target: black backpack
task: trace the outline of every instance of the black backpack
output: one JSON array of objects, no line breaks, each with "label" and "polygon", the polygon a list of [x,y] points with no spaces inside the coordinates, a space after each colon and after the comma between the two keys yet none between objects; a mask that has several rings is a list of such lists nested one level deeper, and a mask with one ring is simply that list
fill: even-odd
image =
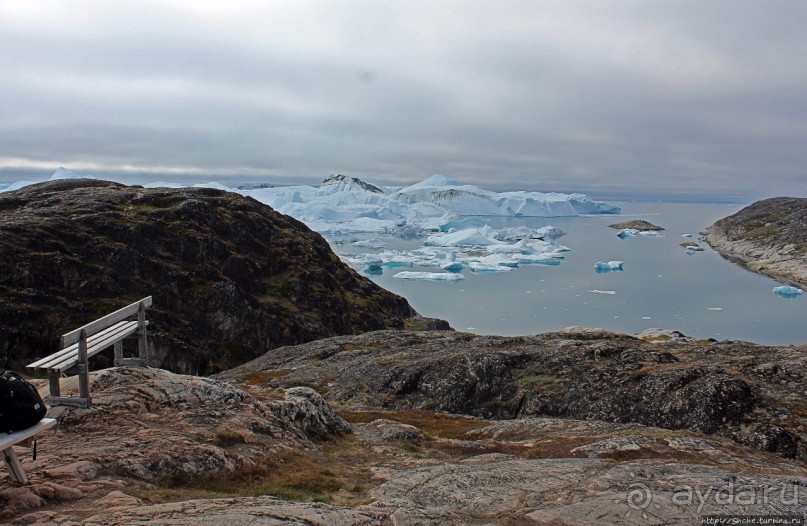
[{"label": "black backpack", "polygon": [[45,416],[47,409],[36,388],[30,383],[12,371],[6,371],[0,377],[0,432],[12,432],[33,426]]}]

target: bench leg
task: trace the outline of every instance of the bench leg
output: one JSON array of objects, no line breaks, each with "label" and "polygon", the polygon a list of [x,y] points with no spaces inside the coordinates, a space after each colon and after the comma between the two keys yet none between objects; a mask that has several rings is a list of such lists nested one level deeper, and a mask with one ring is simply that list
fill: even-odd
[{"label": "bench leg", "polygon": [[49,382],[50,394],[52,398],[60,396],[60,375],[59,371],[53,370],[49,370],[48,374],[49,378]]},{"label": "bench leg", "polygon": [[122,340],[114,343],[113,347],[114,349],[114,366],[118,366],[122,364],[123,356],[123,345]]},{"label": "bench leg", "polygon": [[27,484],[29,480],[18,457],[10,445],[7,449],[3,450],[4,462],[13,480],[20,483]]},{"label": "bench leg", "polygon": [[88,350],[87,333],[83,328],[80,334],[80,339],[78,343],[78,362],[77,366],[78,372],[79,398],[86,401],[87,407],[90,405],[89,384],[89,379],[88,375],[89,371],[88,356]]}]

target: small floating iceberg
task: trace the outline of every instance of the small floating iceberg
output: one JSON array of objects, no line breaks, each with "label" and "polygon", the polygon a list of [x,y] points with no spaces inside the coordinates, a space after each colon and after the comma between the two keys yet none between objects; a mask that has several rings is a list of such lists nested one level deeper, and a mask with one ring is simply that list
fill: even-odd
[{"label": "small floating iceberg", "polygon": [[514,267],[497,264],[489,264],[478,262],[471,262],[469,265],[470,270],[474,272],[504,272],[511,271]]},{"label": "small floating iceberg", "polygon": [[607,262],[597,262],[595,265],[595,270],[599,273],[617,271],[622,271],[624,270],[622,261],[609,261]]},{"label": "small floating iceberg", "polygon": [[351,243],[352,246],[368,248],[375,249],[386,248],[387,246],[386,242],[376,238],[371,238],[373,239],[362,240]]},{"label": "small floating iceberg", "polygon": [[617,233],[617,237],[621,239],[625,239],[631,237],[639,236],[654,237],[664,237],[664,235],[658,231],[646,230],[639,230],[630,228],[621,230]]},{"label": "small floating iceberg", "polygon": [[791,286],[777,286],[772,289],[773,294],[780,297],[784,298],[789,299],[795,298],[803,294],[803,290],[799,288]]},{"label": "small floating iceberg", "polygon": [[379,259],[374,259],[372,260],[366,260],[364,266],[364,272],[378,272],[382,270],[383,261]]},{"label": "small floating iceberg", "polygon": [[403,271],[392,276],[399,279],[417,280],[438,281],[445,281],[450,282],[459,281],[466,278],[464,275],[455,273],[435,273],[427,272]]},{"label": "small floating iceberg", "polygon": [[520,264],[531,264],[554,265],[560,265],[563,256],[556,253],[550,253],[546,254],[535,254],[513,255],[512,260]]}]

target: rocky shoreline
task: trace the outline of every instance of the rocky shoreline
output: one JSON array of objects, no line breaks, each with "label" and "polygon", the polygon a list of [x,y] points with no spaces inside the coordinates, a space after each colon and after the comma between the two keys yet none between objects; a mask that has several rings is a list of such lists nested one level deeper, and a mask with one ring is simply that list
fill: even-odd
[{"label": "rocky shoreline", "polygon": [[807,198],[773,198],[757,202],[728,217],[721,219],[706,229],[704,239],[711,247],[732,261],[740,264],[752,271],[803,287],[807,286]]}]

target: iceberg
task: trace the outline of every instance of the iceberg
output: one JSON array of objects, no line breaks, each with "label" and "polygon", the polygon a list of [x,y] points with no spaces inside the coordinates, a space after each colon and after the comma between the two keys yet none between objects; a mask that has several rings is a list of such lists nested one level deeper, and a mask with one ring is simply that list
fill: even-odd
[{"label": "iceberg", "polygon": [[37,184],[33,181],[21,180],[22,181],[17,181],[7,184],[5,188],[0,189],[0,192],[6,192],[15,191],[30,185]]},{"label": "iceberg", "polygon": [[513,268],[509,266],[498,265],[494,264],[488,264],[477,262],[471,262],[469,265],[470,270],[474,272],[505,272],[513,270]]},{"label": "iceberg", "polygon": [[514,261],[511,257],[505,255],[499,254],[492,254],[487,256],[481,257],[478,262],[484,265],[501,266],[509,267],[514,268],[518,267],[518,262]]},{"label": "iceberg", "polygon": [[144,184],[143,187],[151,189],[154,188],[171,188],[173,189],[182,188],[186,186],[179,183],[160,181],[161,182],[156,182]]},{"label": "iceberg", "polygon": [[621,208],[604,202],[594,201],[584,194],[579,194],[575,193],[568,196],[568,198],[572,205],[579,214],[621,214]]},{"label": "iceberg", "polygon": [[549,225],[538,229],[537,228],[536,234],[544,239],[557,239],[567,234],[565,232],[559,228]]},{"label": "iceberg", "polygon": [[598,273],[616,271],[623,271],[623,261],[609,261],[607,262],[597,262],[595,265],[595,269]]},{"label": "iceberg", "polygon": [[[443,258],[443,262],[439,264],[440,268],[449,272],[460,272],[466,265],[462,262],[457,259],[456,254],[452,252],[450,254]],[[434,259],[439,259],[436,255]]]},{"label": "iceberg", "polygon": [[429,236],[426,240],[426,245],[439,246],[484,246],[497,244],[497,242],[486,236],[481,229],[474,228],[445,234],[436,234]]},{"label": "iceberg", "polygon": [[387,247],[387,243],[381,240],[376,238],[362,240],[351,243],[352,246],[361,247],[365,248],[378,249]]},{"label": "iceberg", "polygon": [[330,176],[321,183],[317,191],[317,196],[324,196],[342,192],[349,192],[364,191],[374,193],[383,194],[384,192],[381,188],[363,181],[357,178],[338,174],[340,175]]},{"label": "iceberg", "polygon": [[780,297],[784,298],[789,299],[795,298],[803,294],[803,290],[799,288],[791,286],[777,286],[772,289],[773,294]]},{"label": "iceberg", "polygon": [[79,175],[73,172],[62,167],[58,167],[50,177],[51,181],[55,180],[66,179],[75,179],[84,178],[95,179],[95,177],[86,175]]},{"label": "iceberg", "polygon": [[554,253],[549,253],[547,254],[535,254],[513,255],[511,259],[520,264],[530,264],[553,265],[560,265],[563,256],[558,255]]},{"label": "iceberg", "polygon": [[[400,189],[390,194],[390,198],[409,205],[417,203],[430,203],[452,213],[462,216],[552,217],[575,216],[581,214],[620,213],[620,209],[612,205],[593,201],[583,194],[565,194],[524,191],[512,192],[495,192],[473,185],[462,185],[457,181],[439,175],[435,175],[424,181]],[[446,230],[452,227],[446,226]]]},{"label": "iceberg", "polygon": [[392,276],[395,278],[402,279],[417,280],[440,281],[453,282],[465,279],[465,275],[454,273],[437,273],[425,272],[403,271]]},{"label": "iceberg", "polygon": [[646,230],[639,230],[630,228],[632,229],[625,229],[621,230],[616,234],[618,238],[625,239],[631,237],[637,236],[656,237],[665,237],[662,233],[658,231]]},{"label": "iceberg", "polygon": [[383,261],[379,259],[369,260],[365,261],[364,272],[371,272],[382,271]]}]

